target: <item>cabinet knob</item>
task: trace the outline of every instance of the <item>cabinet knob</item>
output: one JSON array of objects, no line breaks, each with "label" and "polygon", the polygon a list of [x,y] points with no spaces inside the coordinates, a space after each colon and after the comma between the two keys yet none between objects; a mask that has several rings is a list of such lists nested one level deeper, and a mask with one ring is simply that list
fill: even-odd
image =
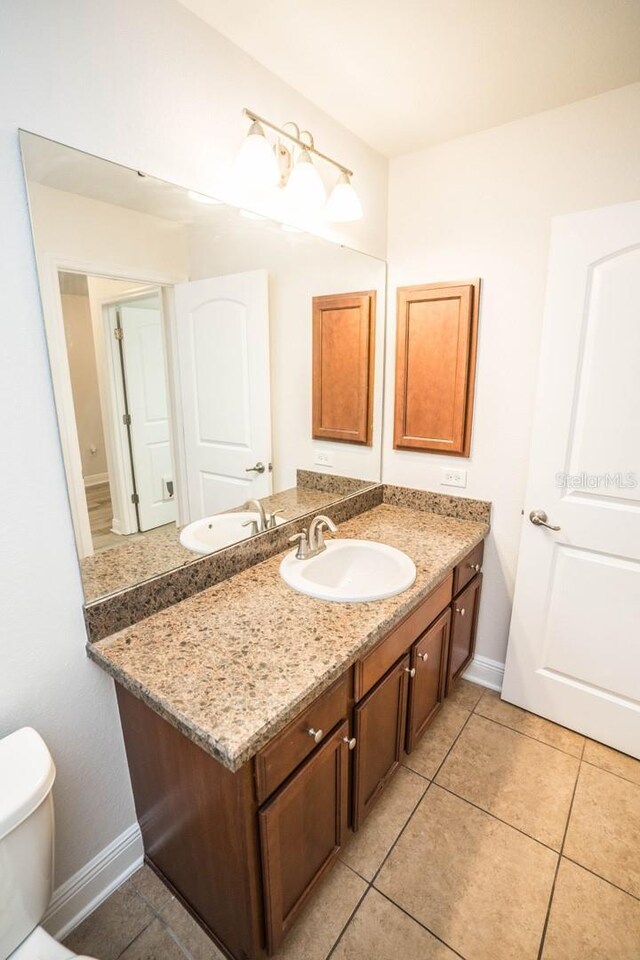
[{"label": "cabinet knob", "polygon": [[309,728],[307,731],[308,735],[312,737],[315,743],[319,743],[322,739],[324,734],[322,729],[317,730],[313,728]]},{"label": "cabinet knob", "polygon": [[476,573],[480,571],[481,567],[480,564],[476,563],[470,563],[469,562],[468,567],[476,572]]},{"label": "cabinet knob", "polygon": [[416,671],[416,669],[407,667],[405,670],[409,675],[410,679],[411,678],[415,677]]},{"label": "cabinet knob", "polygon": [[456,607],[456,614],[457,612],[460,616],[464,616],[465,614],[465,608],[460,608]]},{"label": "cabinet knob", "polygon": [[423,652],[425,653],[418,653],[418,658],[425,662],[428,660],[429,656],[428,652]]},{"label": "cabinet knob", "polygon": [[347,737],[343,737],[343,742],[347,744],[350,751],[351,751],[355,748],[356,744],[356,738],[354,737],[351,738]]}]

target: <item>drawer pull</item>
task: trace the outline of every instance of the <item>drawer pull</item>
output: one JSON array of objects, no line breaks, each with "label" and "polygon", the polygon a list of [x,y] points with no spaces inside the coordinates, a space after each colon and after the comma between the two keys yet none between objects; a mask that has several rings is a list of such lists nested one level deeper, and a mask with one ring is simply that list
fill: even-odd
[{"label": "drawer pull", "polygon": [[465,614],[465,608],[460,608],[456,607],[456,613],[460,614],[460,616],[464,616]]},{"label": "drawer pull", "polygon": [[418,653],[418,658],[425,662],[427,661],[429,656],[428,652],[423,652],[425,653]]},{"label": "drawer pull", "polygon": [[411,678],[415,677],[416,673],[416,671],[415,667],[412,668],[406,667],[405,670],[409,675],[410,679]]},{"label": "drawer pull", "polygon": [[469,562],[468,567],[476,572],[476,573],[480,571],[481,567],[481,565],[477,563],[470,563]]},{"label": "drawer pull", "polygon": [[354,737],[351,738],[347,737],[343,737],[343,742],[347,744],[350,751],[351,751],[355,748],[356,744],[356,738]]},{"label": "drawer pull", "polygon": [[315,743],[319,743],[322,739],[324,734],[322,729],[317,730],[313,728],[309,728],[307,731],[308,735],[312,737]]}]

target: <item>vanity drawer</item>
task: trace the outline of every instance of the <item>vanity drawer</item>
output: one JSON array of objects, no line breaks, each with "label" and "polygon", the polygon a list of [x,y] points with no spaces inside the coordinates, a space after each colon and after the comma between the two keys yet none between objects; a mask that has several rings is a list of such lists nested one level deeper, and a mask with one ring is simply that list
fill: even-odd
[{"label": "vanity drawer", "polygon": [[457,595],[473,578],[479,571],[482,567],[484,547],[484,541],[481,541],[455,568],[454,573],[453,596]]},{"label": "vanity drawer", "polygon": [[[255,758],[255,771],[258,803],[262,803],[295,769],[331,732],[338,722],[347,718],[351,675],[349,670],[326,691],[299,715],[259,752]],[[317,742],[309,732],[310,730],[321,731],[322,735]]]},{"label": "vanity drawer", "polygon": [[453,594],[453,572],[412,612],[362,660],[355,664],[355,701],[360,700],[410,647],[413,643],[430,625],[449,603]]}]

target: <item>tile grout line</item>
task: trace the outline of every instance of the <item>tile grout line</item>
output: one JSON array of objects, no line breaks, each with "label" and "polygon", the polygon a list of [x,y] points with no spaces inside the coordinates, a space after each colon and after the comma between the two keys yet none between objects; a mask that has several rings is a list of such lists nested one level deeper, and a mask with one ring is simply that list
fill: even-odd
[{"label": "tile grout line", "polygon": [[636,895],[601,875],[565,854],[563,854],[561,858],[576,866],[615,889],[640,903],[640,896]]},{"label": "tile grout line", "polygon": [[362,895],[337,936],[329,951],[323,960],[330,960],[340,941],[349,927],[352,921],[368,893],[371,888],[371,883],[367,881],[358,873],[346,864],[343,864],[357,876],[364,881],[367,885]]},{"label": "tile grout line", "polygon": [[463,960],[468,960],[462,954],[430,929],[421,921],[414,917],[410,912],[394,901],[382,891],[377,888],[372,888],[388,902],[398,909],[411,920],[417,924],[431,936],[442,944],[450,951]]},{"label": "tile grout line", "polygon": [[[584,743],[582,747],[580,755],[570,752],[539,738],[535,737],[530,734],[520,730],[492,717],[487,716],[474,709],[473,713],[477,716],[527,738],[532,740],[573,758],[579,760],[584,749]],[[546,722],[552,723],[551,720]]]},{"label": "tile grout line", "polygon": [[[640,788],[640,784],[638,781],[632,780],[620,774],[614,772],[598,764],[588,760],[582,759],[580,762],[617,778]],[[621,754],[624,756],[630,756],[626,754]],[[632,757],[631,759],[636,759]],[[640,763],[640,761],[636,762]]]},{"label": "tile grout line", "polygon": [[582,765],[582,759],[586,744],[586,738],[582,748],[579,764],[564,832],[551,887],[547,909],[538,951],[537,960],[542,960],[546,938],[559,870],[562,859],[562,855],[568,831]]}]

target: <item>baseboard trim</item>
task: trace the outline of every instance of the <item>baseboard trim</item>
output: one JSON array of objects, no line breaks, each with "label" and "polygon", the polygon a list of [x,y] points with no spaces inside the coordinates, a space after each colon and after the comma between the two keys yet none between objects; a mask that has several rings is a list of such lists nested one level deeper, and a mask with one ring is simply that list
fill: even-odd
[{"label": "baseboard trim", "polygon": [[471,681],[488,688],[499,692],[502,688],[505,664],[480,655],[476,655],[463,675],[464,678]]},{"label": "baseboard trim", "polygon": [[62,940],[87,916],[137,869],[143,864],[143,846],[139,827],[136,822],[113,841],[55,891],[50,905],[43,922],[45,929],[58,940]]},{"label": "baseboard trim", "polygon": [[84,478],[84,484],[85,488],[87,488],[108,482],[109,478],[109,474],[106,472],[98,474],[90,475]]}]

